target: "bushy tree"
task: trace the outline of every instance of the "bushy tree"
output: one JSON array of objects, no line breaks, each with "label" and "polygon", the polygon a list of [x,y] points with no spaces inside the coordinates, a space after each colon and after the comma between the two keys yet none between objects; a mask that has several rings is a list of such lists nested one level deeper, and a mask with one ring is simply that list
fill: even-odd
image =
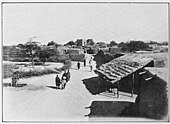
[{"label": "bushy tree", "polygon": [[82,42],[84,41],[81,39],[77,39],[75,42],[76,45],[78,46],[82,46],[84,44]]},{"label": "bushy tree", "polygon": [[69,42],[63,45],[67,46],[65,45],[69,45],[72,46],[77,44],[73,41],[69,41]]},{"label": "bushy tree", "polygon": [[96,61],[96,66],[97,68],[101,66],[101,65],[109,62],[113,59],[115,58],[109,54],[103,54],[105,53],[101,50],[99,50],[99,51],[95,56],[94,54],[94,59],[92,60]]},{"label": "bushy tree", "polygon": [[48,52],[44,49],[42,49],[39,54],[39,58],[43,63],[44,65],[46,61],[50,56],[50,53]]},{"label": "bushy tree", "polygon": [[151,41],[147,44],[159,44],[155,41]]},{"label": "bushy tree", "polygon": [[130,52],[141,50],[145,50],[149,48],[149,45],[147,44],[142,41],[129,41],[131,42],[127,44],[128,47]]},{"label": "bushy tree", "polygon": [[110,43],[110,47],[118,45],[115,41],[111,41]]},{"label": "bushy tree", "polygon": [[132,41],[128,42],[125,42],[127,43],[121,42],[118,46],[122,48],[120,49],[124,52],[132,52],[140,50],[147,50],[149,47],[150,46],[142,41]]},{"label": "bushy tree", "polygon": [[107,47],[107,44],[103,42],[97,42],[97,44],[98,44],[100,48],[105,48],[106,45]]},{"label": "bushy tree", "polygon": [[118,44],[118,47],[120,47],[122,52],[129,52],[129,47],[128,49],[127,43],[122,42]]},{"label": "bushy tree", "polygon": [[24,49],[23,49],[27,55],[28,55],[32,62],[32,66],[34,66],[34,59],[36,55],[36,52],[40,50],[40,47],[38,42],[32,42],[32,40],[28,41],[28,42],[24,44]]},{"label": "bushy tree", "polygon": [[53,41],[49,41],[51,42],[48,42],[47,46],[55,45],[57,43]]},{"label": "bushy tree", "polygon": [[86,43],[87,41],[87,45],[94,45],[96,43],[92,40],[94,39],[87,39]]},{"label": "bushy tree", "polygon": [[16,46],[22,49],[24,48],[24,44],[19,44]]},{"label": "bushy tree", "polygon": [[166,42],[158,43],[158,45],[168,45],[168,42],[164,41]]}]

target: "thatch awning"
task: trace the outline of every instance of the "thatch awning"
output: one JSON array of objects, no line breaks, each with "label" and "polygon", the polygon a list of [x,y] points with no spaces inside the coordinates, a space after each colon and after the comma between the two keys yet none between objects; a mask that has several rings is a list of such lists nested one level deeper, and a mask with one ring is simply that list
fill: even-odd
[{"label": "thatch awning", "polygon": [[152,61],[154,60],[151,58],[145,57],[144,55],[138,54],[127,54],[125,55],[120,57],[113,60],[108,63],[102,65],[97,69],[94,71],[99,75],[100,75],[112,83],[114,83],[129,75],[133,73],[139,69],[142,68]]}]

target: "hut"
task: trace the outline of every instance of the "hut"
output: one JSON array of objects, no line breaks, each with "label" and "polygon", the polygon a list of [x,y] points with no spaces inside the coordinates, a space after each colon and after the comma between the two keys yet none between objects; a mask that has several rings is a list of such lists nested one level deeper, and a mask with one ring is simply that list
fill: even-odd
[{"label": "hut", "polygon": [[[137,88],[136,88],[138,85],[137,79],[138,81],[138,74],[142,68],[147,67],[152,67],[154,66],[154,62],[152,58],[148,58],[141,54],[126,54],[126,55],[119,57],[105,64],[103,64],[98,68],[94,71],[98,74],[100,79],[102,80],[104,79],[109,85],[107,86],[111,87],[115,87],[119,89],[118,90],[126,92],[132,93],[132,97],[134,92],[137,93],[138,93]],[[135,92],[134,90],[135,88]]]},{"label": "hut", "polygon": [[[167,86],[167,81],[166,83],[167,76],[165,76],[164,80],[161,78],[160,71],[155,70],[155,68],[149,68],[154,66],[154,63],[153,58],[149,58],[142,54],[127,54],[125,55],[120,57],[113,60],[108,63],[102,65],[97,69],[95,71],[104,82],[110,84],[109,86],[112,87],[112,86],[118,88],[118,91],[121,91],[131,93],[131,97],[133,94],[137,94],[136,98],[135,103],[131,104],[122,111],[121,116],[143,117],[157,119],[166,119],[168,111],[168,107]],[[167,71],[161,70],[165,73],[163,74],[165,75]]]}]

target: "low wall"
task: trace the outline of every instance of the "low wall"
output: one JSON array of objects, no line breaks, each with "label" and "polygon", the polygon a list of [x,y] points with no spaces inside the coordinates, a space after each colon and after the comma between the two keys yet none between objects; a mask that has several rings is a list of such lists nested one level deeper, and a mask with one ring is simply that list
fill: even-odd
[{"label": "low wall", "polygon": [[85,57],[85,55],[83,54],[78,54],[80,55],[72,54],[74,55],[69,55],[69,58],[73,61],[83,61]]},{"label": "low wall", "polygon": [[65,60],[69,60],[69,55],[67,54],[63,54],[65,55],[60,55],[52,56],[47,60],[50,62],[64,62]]}]

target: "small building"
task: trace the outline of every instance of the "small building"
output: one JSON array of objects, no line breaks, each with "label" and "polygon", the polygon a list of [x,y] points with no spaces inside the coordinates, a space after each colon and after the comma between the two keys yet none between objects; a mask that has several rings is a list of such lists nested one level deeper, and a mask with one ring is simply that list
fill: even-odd
[{"label": "small building", "polygon": [[80,54],[84,54],[84,50],[82,49],[74,48],[70,48],[72,49],[67,49],[67,54],[72,55],[74,54],[75,56],[75,54],[79,55]]},{"label": "small building", "polygon": [[115,54],[120,53],[121,52],[121,48],[116,46],[114,47],[110,47],[109,49],[109,53],[114,55]]},{"label": "small building", "polygon": [[154,65],[154,63],[153,58],[150,58],[146,57],[142,54],[126,54],[126,55],[119,57],[105,64],[103,64],[98,68],[95,70],[96,74],[98,74],[100,79],[106,81],[110,87],[112,87],[118,84],[119,86],[120,84],[120,88],[119,91],[121,89],[122,91],[131,93],[135,92],[133,90],[133,86],[138,86],[138,82],[135,82],[134,79],[137,79],[137,76],[135,76],[139,71],[141,69],[145,67],[153,67]]}]

